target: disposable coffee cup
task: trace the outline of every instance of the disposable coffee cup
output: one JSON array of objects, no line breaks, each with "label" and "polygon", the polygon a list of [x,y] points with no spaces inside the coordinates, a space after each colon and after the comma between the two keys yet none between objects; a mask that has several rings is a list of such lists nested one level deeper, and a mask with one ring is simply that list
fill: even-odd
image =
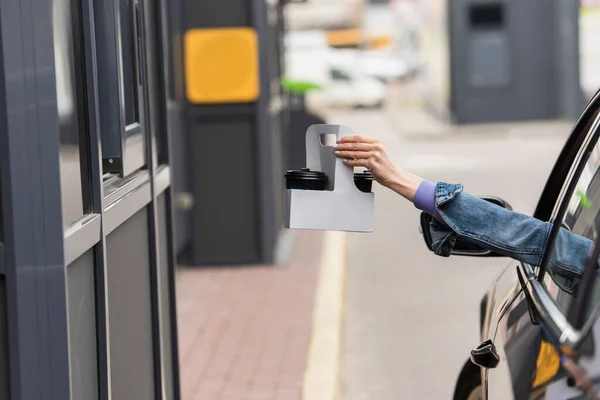
[{"label": "disposable coffee cup", "polygon": [[373,177],[370,171],[359,172],[354,174],[354,180],[355,184],[360,191],[365,192],[372,192],[372,187]]},{"label": "disposable coffee cup", "polygon": [[320,171],[312,171],[308,168],[302,168],[299,170],[290,170],[285,173],[286,185],[286,189],[313,190],[317,190],[321,191],[326,190],[328,179],[327,175]]}]

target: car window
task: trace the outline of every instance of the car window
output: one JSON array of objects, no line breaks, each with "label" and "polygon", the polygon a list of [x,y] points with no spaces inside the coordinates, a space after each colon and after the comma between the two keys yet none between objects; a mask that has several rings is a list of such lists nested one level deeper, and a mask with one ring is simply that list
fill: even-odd
[{"label": "car window", "polygon": [[[597,141],[597,131],[591,139],[597,143],[588,142],[588,148],[581,160],[584,164],[578,166],[577,170],[569,184],[569,190],[565,192],[565,196],[562,202],[566,207],[563,215],[556,215],[561,226],[553,242],[547,250],[548,254],[544,284],[560,309],[566,314],[569,307],[579,287],[582,274],[591,251],[592,244],[598,236],[597,227],[600,220],[600,145]],[[600,304],[600,290],[595,296],[595,302]]]}]

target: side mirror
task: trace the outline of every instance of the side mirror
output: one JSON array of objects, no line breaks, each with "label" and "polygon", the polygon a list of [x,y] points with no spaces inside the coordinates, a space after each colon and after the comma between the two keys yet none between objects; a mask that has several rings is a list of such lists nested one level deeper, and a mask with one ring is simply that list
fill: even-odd
[{"label": "side mirror", "polygon": [[[503,257],[502,255],[498,254],[479,246],[479,245],[457,238],[454,248],[451,254],[460,256],[491,257]],[[432,242],[433,242],[430,229],[430,225],[433,219],[432,216],[422,211],[420,218],[420,230],[423,236],[426,245],[429,250],[433,252]],[[480,198],[504,208],[512,211],[512,208],[510,204],[502,199],[496,197],[486,196],[481,196]]]}]

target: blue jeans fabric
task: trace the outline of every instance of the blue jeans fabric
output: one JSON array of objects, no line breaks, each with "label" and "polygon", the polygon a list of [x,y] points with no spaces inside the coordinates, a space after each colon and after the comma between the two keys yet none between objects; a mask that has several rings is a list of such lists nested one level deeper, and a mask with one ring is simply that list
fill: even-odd
[{"label": "blue jeans fabric", "polygon": [[[541,221],[530,216],[508,210],[464,192],[461,184],[436,183],[435,198],[436,210],[438,214],[431,224],[430,228],[432,236],[434,253],[440,256],[448,257],[455,245],[457,238],[465,239],[489,250],[535,266],[540,265],[552,227],[551,223]],[[565,228],[561,228],[552,249],[549,260],[548,270],[567,275],[581,275],[593,242],[589,239],[572,233]]]}]

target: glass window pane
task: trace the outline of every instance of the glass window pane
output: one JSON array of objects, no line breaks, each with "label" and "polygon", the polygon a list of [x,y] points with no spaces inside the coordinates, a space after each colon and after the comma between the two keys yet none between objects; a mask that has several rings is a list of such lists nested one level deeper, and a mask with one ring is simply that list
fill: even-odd
[{"label": "glass window pane", "polygon": [[124,82],[125,110],[126,125],[130,125],[139,121],[138,100],[137,91],[138,77],[136,71],[136,67],[137,63],[136,58],[137,49],[136,42],[136,22],[134,19],[134,5],[132,0],[120,0],[121,22],[121,36],[122,58],[122,65]]},{"label": "glass window pane", "polygon": [[596,144],[593,149],[579,177],[574,191],[568,199],[568,208],[562,221],[562,227],[550,250],[550,255],[545,282],[547,288],[561,310],[566,313],[570,304],[576,295],[582,273],[591,252],[592,245],[597,236],[597,224],[600,219],[600,145]]},{"label": "glass window pane", "polygon": [[54,44],[57,105],[59,120],[60,142],[60,167],[62,202],[63,222],[66,226],[85,214],[88,210],[89,202],[84,199],[89,187],[87,173],[81,173],[88,168],[82,168],[82,162],[87,163],[86,150],[87,146],[85,138],[85,106],[81,84],[84,80],[81,44],[81,20],[80,3],[76,0],[53,0],[53,38]]},{"label": "glass window pane", "polygon": [[98,386],[96,322],[96,305],[94,269],[94,249],[90,249],[66,268],[69,329],[69,353],[71,365],[77,367],[71,368],[71,395],[73,399],[80,399],[93,400],[98,398]]}]

